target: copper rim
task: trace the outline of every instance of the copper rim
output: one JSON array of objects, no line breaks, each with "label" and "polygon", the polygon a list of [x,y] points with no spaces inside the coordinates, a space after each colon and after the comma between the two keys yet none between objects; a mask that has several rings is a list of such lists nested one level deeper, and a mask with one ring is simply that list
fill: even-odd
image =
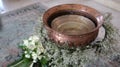
[{"label": "copper rim", "polygon": [[[75,10],[87,13],[95,18],[97,22],[95,23],[97,23],[97,27],[91,31],[87,33],[80,35],[76,35],[70,36],[68,37],[76,37],[81,36],[85,36],[92,33],[97,30],[102,26],[103,22],[103,18],[102,14],[95,9],[84,5],[78,4],[61,4],[63,5],[58,5],[51,8],[46,11],[43,16],[43,20],[44,24],[47,29],[62,35],[67,36],[69,35],[67,35],[63,34],[52,29],[51,28],[48,24],[47,19],[48,21],[49,16],[53,14],[52,13],[56,12],[54,10],[58,11],[63,10],[70,9],[71,10]],[[60,9],[59,10],[59,8],[60,8]]]}]

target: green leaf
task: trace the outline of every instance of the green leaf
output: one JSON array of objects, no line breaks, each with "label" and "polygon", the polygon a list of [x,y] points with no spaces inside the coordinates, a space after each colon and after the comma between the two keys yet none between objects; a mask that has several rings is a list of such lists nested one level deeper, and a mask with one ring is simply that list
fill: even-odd
[{"label": "green leaf", "polygon": [[42,67],[47,67],[47,65],[42,65]]},{"label": "green leaf", "polygon": [[44,66],[45,67],[46,63],[47,65],[47,60],[44,58],[43,57],[40,61],[43,67]]},{"label": "green leaf", "polygon": [[9,66],[7,67],[29,67],[32,63],[32,61],[28,59],[25,58],[16,63]]}]

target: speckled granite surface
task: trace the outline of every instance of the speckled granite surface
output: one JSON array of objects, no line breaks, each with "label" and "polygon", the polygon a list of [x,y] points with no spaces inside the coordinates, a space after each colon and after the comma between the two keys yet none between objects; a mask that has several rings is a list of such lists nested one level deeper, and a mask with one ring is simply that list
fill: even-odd
[{"label": "speckled granite surface", "polygon": [[2,23],[0,23],[1,30],[0,31],[0,67],[7,67],[5,66],[11,62],[15,62],[14,61],[20,58],[19,53],[20,53],[20,49],[18,49],[18,43],[22,41],[23,39],[27,38],[31,35],[35,34],[35,28],[38,23],[39,18],[43,12],[44,10],[45,9],[40,7],[42,6],[39,6],[35,4],[36,5],[31,5],[26,7],[19,10],[18,10],[4,14],[2,17]]},{"label": "speckled granite surface", "polygon": [[[35,5],[28,6],[19,10],[18,10],[4,14],[2,18],[2,23],[0,23],[1,28],[0,33],[0,67],[6,67],[7,65],[8,64],[15,61],[16,60],[20,58],[20,54],[19,54],[21,50],[19,49],[18,48],[18,43],[20,43],[24,38],[28,38],[31,35],[35,33],[35,28],[38,23],[37,24],[38,20],[38,19],[43,13],[45,9],[45,7],[44,6],[40,6],[39,2],[38,4],[33,4]],[[117,63],[120,63],[120,57],[119,55],[115,55],[114,59],[112,59],[116,62],[115,63],[113,62],[108,63],[105,61],[110,61],[104,57],[100,58],[97,59],[92,62],[93,64],[89,63],[87,67],[96,67],[94,66],[99,67],[97,66],[102,67],[108,67],[109,64],[109,67],[119,67],[120,64]],[[112,10],[107,8],[103,6],[99,6],[95,3],[93,1],[91,4],[88,2],[81,2],[84,4],[88,5],[92,7],[93,6],[98,10],[100,10],[102,12],[111,12],[111,13],[113,12],[114,13],[113,17],[116,19],[113,20],[112,21],[115,27],[119,28],[118,22],[117,21],[119,20],[114,20],[117,19],[119,15],[118,12],[113,11],[110,11]],[[119,46],[120,48],[119,44],[118,47],[115,48],[119,49],[116,51],[120,51]],[[49,3],[45,5],[50,5],[50,3]],[[99,8],[95,7],[96,6],[98,6],[98,7]],[[106,9],[104,10],[103,10],[101,9]],[[98,62],[99,64],[96,63]],[[78,1],[77,3],[79,3]],[[109,10],[105,10],[107,9]],[[103,8],[100,8],[101,7]],[[110,65],[111,64],[113,65]]]}]

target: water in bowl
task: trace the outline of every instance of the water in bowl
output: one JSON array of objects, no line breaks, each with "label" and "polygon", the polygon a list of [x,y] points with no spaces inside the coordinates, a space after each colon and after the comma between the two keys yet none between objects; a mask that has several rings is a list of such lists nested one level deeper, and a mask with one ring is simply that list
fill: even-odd
[{"label": "water in bowl", "polygon": [[62,15],[64,16],[60,16],[54,19],[51,24],[51,27],[55,30],[66,35],[79,35],[87,33],[91,31],[96,27],[94,23],[89,19],[83,16],[77,15]]}]

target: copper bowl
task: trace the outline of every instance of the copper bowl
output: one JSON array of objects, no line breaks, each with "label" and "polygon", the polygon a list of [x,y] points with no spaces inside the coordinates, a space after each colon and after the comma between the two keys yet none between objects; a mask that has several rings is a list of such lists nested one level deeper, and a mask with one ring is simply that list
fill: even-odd
[{"label": "copper bowl", "polygon": [[[57,43],[59,43],[61,46],[62,44],[67,42],[69,45],[70,46],[84,46],[88,44],[89,43],[90,43],[95,40],[98,34],[99,30],[99,29],[103,23],[103,18],[102,14],[95,9],[84,5],[78,4],[61,4],[63,5],[59,5],[51,8],[46,11],[43,16],[43,22],[48,34],[49,38]],[[66,30],[70,28],[76,28],[74,29]],[[69,16],[69,19],[66,20],[66,16],[68,18]],[[80,19],[80,18],[84,18],[81,20]],[[79,21],[83,21],[80,23]],[[85,22],[84,21],[88,21],[86,22]],[[82,22],[84,22],[85,23],[82,23]],[[76,19],[77,18],[79,19]],[[68,23],[70,24],[67,24]],[[89,24],[86,24],[87,23]]]}]

